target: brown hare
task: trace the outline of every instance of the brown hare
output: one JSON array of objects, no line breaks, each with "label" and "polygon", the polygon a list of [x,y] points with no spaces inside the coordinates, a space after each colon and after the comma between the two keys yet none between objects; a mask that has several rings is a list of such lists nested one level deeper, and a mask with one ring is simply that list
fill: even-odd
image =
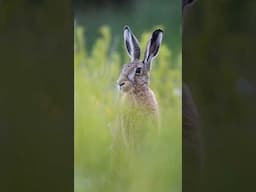
[{"label": "brown hare", "polygon": [[158,129],[159,125],[159,107],[154,93],[150,87],[150,73],[152,60],[158,55],[159,50],[162,40],[163,35],[163,31],[160,29],[155,30],[152,34],[147,46],[143,60],[140,60],[141,50],[137,39],[128,26],[124,26],[124,40],[125,46],[130,57],[130,63],[124,65],[119,77],[117,84],[122,95],[121,99],[123,104],[131,110],[122,111],[121,114],[122,114],[119,121],[121,122],[120,127],[123,136],[122,138],[127,145],[135,145],[136,140],[140,140],[138,132],[145,132],[146,127],[146,122],[150,122],[151,126]]}]

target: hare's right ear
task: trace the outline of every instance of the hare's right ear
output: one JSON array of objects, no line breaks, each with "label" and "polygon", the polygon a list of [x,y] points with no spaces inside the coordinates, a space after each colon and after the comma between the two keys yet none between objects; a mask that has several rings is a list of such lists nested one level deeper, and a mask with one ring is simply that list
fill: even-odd
[{"label": "hare's right ear", "polygon": [[133,34],[129,27],[127,26],[125,26],[124,29],[124,42],[129,55],[131,59],[131,61],[136,60],[134,59],[139,59],[140,57],[140,47],[137,39]]}]

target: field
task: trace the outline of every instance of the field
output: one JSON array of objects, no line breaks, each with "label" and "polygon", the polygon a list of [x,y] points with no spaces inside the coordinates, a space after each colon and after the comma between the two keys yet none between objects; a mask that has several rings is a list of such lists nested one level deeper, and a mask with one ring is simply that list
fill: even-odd
[{"label": "field", "polygon": [[[74,116],[75,120],[75,166],[75,191],[78,192],[86,191],[90,192],[107,191],[138,191],[142,192],[159,191],[181,191],[181,127],[181,58],[177,60],[175,64],[171,63],[171,51],[165,43],[162,44],[159,56],[154,60],[153,65],[151,82],[151,86],[155,93],[160,104],[161,120],[161,131],[159,136],[149,138],[148,146],[152,148],[137,153],[131,154],[124,159],[120,158],[119,164],[125,166],[125,161],[130,160],[133,162],[132,168],[124,167],[117,179],[113,174],[113,167],[111,153],[111,128],[114,124],[117,115],[117,110],[119,98],[119,94],[116,88],[116,83],[122,64],[128,62],[128,57],[121,58],[125,52],[120,52],[110,43],[112,37],[111,30],[108,26],[104,26],[99,29],[100,35],[94,44],[91,53],[87,51],[83,42],[87,42],[84,33],[84,28],[76,25],[75,28],[74,67],[75,77],[75,112]],[[139,38],[144,51],[150,33],[146,31]]]},{"label": "field", "polygon": [[[74,174],[75,192],[153,192],[158,191],[165,192],[180,192],[182,179],[182,143],[181,120],[181,64],[180,1],[156,0],[141,0],[121,8],[110,5],[99,7],[84,8],[78,5],[75,10],[74,50],[75,112],[74,116],[75,126]],[[112,144],[113,138],[110,130],[115,126],[118,115],[120,94],[117,89],[116,82],[118,78],[123,64],[128,63],[129,59],[123,44],[123,27],[126,23],[130,26],[139,40],[143,54],[151,32],[160,26],[164,31],[164,36],[159,55],[153,62],[151,76],[151,87],[154,91],[160,105],[161,125],[160,136],[147,136],[145,144],[142,150],[131,153],[126,151],[118,155],[113,155]]]}]

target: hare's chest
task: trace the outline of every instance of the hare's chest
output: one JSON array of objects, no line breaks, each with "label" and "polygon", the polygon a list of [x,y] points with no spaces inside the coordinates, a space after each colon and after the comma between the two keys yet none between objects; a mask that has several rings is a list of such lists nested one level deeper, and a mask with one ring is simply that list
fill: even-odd
[{"label": "hare's chest", "polygon": [[123,95],[122,100],[121,98],[123,108],[127,113],[128,111],[127,115],[138,118],[138,117],[142,119],[147,118],[154,118],[152,119],[158,118],[159,114],[159,110],[158,103],[154,94],[151,90],[149,92],[145,93],[132,94],[127,94]]},{"label": "hare's chest", "polygon": [[138,97],[138,95],[123,95],[121,99],[121,104],[120,123],[120,127],[122,131],[123,135],[124,142],[128,145],[135,146],[142,141],[146,134],[147,135],[152,133],[155,134],[157,130],[158,132],[159,127],[158,122],[159,118],[158,117],[158,108],[156,100],[153,100],[153,95],[147,95],[147,97],[143,96],[142,97]]},{"label": "hare's chest", "polygon": [[157,102],[154,94],[153,91],[150,90],[146,92],[143,91],[134,93],[123,94],[121,100],[123,104],[130,105],[135,107],[137,106],[141,108],[156,108],[157,106]]}]

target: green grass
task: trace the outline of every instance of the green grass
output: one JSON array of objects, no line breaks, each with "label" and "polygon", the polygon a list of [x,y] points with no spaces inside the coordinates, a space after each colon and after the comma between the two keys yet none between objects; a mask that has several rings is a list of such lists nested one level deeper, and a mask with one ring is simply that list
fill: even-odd
[{"label": "green grass", "polygon": [[[111,135],[111,129],[115,124],[116,119],[118,115],[119,97],[115,83],[119,75],[122,64],[128,62],[128,56],[123,57],[126,53],[122,51],[115,45],[113,45],[113,35],[110,27],[106,26],[101,27],[99,31],[100,35],[93,44],[92,50],[89,52],[84,43],[88,41],[84,34],[84,28],[80,26],[75,26],[74,72],[75,74],[75,112],[74,116],[75,120],[75,155],[74,153],[75,161],[75,192],[147,192],[164,191],[181,192],[181,156],[182,152],[181,147],[181,95],[178,94],[181,88],[181,54],[178,55],[175,63],[171,61],[172,54],[170,49],[164,42],[160,49],[160,53],[153,63],[151,83],[152,88],[156,94],[160,106],[161,120],[161,130],[159,136],[151,136],[147,138],[147,146],[139,152],[130,153],[126,152],[113,161],[111,149],[112,138]],[[146,31],[139,38],[144,51],[150,33]],[[118,175],[114,172],[118,169]]]}]

